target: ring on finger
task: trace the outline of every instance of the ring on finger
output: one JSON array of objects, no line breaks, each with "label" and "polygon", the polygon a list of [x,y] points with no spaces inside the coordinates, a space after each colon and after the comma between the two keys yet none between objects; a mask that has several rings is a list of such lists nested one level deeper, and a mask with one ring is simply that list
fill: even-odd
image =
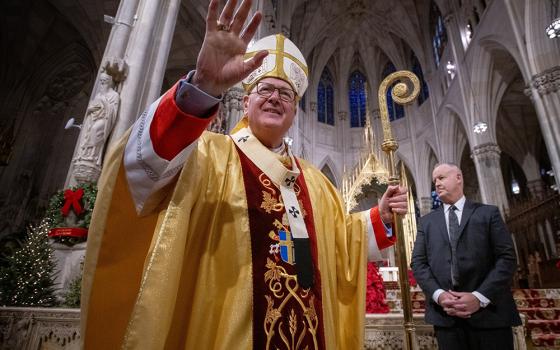
[{"label": "ring on finger", "polygon": [[222,31],[229,32],[230,30],[230,26],[229,24],[225,24],[221,22],[218,19],[217,24],[217,29],[218,31]]}]

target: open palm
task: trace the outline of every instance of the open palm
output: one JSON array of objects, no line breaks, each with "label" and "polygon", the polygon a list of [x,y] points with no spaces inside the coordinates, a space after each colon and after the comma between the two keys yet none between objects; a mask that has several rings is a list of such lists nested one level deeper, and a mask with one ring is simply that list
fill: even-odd
[{"label": "open palm", "polygon": [[218,21],[217,14],[218,0],[212,0],[209,7],[206,23],[206,32],[203,44],[197,60],[196,72],[192,79],[192,83],[211,95],[217,96],[243,79],[261,64],[268,52],[264,51],[258,53],[250,59],[245,60],[244,56],[248,44],[254,35],[263,16],[258,12],[254,15],[243,32],[241,32],[251,6],[251,0],[244,0],[233,17],[233,11],[237,2],[236,0],[227,1]]}]

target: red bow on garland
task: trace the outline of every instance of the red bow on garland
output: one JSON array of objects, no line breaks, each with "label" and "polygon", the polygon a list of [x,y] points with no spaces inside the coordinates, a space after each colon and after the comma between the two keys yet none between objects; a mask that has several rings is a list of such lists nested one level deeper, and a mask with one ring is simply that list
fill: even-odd
[{"label": "red bow on garland", "polygon": [[84,210],[80,203],[80,199],[82,199],[84,192],[82,188],[80,188],[75,191],[68,189],[64,191],[64,197],[65,201],[64,205],[61,209],[62,215],[66,217],[69,213],[71,206],[76,214],[76,215],[80,215]]}]

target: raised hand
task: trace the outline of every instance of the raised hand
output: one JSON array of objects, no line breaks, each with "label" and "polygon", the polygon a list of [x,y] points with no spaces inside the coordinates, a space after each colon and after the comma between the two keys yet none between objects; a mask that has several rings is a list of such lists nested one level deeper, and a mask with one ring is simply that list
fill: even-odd
[{"label": "raised hand", "polygon": [[248,16],[252,0],[243,0],[234,15],[237,0],[228,0],[219,17],[217,13],[218,5],[218,0],[210,0],[206,22],[206,31],[204,41],[197,60],[196,71],[191,82],[200,89],[216,97],[229,88],[242,80],[254,70],[261,65],[263,59],[267,56],[267,51],[261,51],[248,60],[243,60],[248,44],[253,37],[263,16],[260,12],[256,12],[243,31],[243,26]]},{"label": "raised hand", "polygon": [[408,210],[407,201],[407,189],[404,187],[394,185],[388,187],[381,199],[379,203],[379,209],[381,217],[384,223],[388,224],[392,222],[393,216],[393,212],[402,215],[406,214]]}]

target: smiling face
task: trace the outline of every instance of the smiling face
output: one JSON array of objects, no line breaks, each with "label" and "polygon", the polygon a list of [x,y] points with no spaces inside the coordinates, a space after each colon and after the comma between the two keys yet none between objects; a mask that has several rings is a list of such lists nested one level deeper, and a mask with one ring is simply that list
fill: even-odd
[{"label": "smiling face", "polygon": [[[248,117],[249,126],[254,135],[259,139],[261,143],[267,147],[272,148],[280,146],[283,138],[291,126],[296,112],[296,101],[285,101],[280,98],[280,93],[277,89],[268,97],[261,96],[257,92],[257,85],[253,89],[248,95],[244,96],[244,112]],[[261,80],[260,82],[268,83],[279,89],[288,89],[293,90],[290,84],[283,80],[269,77]]]},{"label": "smiling face", "polygon": [[442,164],[435,167],[433,171],[433,182],[434,182],[436,191],[441,201],[447,204],[455,204],[463,195],[463,179],[461,170],[457,166],[449,164]]}]

